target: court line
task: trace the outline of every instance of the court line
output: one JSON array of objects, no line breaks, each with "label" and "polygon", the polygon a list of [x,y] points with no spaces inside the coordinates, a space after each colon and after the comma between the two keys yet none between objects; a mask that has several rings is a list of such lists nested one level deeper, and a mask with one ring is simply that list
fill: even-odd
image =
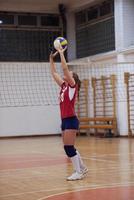
[{"label": "court line", "polygon": [[78,189],[70,191],[63,192],[56,194],[50,195],[46,197],[43,197],[36,200],[44,200],[52,197],[61,195],[76,192],[82,191],[86,191],[91,189],[92,190],[100,189],[109,188],[113,188],[117,187],[115,188],[122,187],[128,187],[132,185],[117,184],[117,185],[110,186],[104,185],[93,188],[89,188],[91,187],[87,188],[87,186],[84,190],[82,189]]},{"label": "court line", "polygon": [[[133,174],[134,172],[131,172],[130,169],[126,168],[127,169],[123,168],[121,171],[119,167],[118,168],[114,167],[110,167],[112,168],[108,168],[108,173],[110,174],[114,172],[118,172],[117,173],[119,172],[123,174]],[[40,177],[48,175],[48,171],[44,173],[36,172],[33,173],[38,173],[30,176],[23,176],[23,174],[20,174],[18,175],[23,177],[20,178],[22,179],[29,179],[38,178],[36,177],[40,178]],[[10,177],[11,178],[17,175],[19,174],[16,174],[10,174],[12,175],[8,174],[9,175],[4,174],[6,175],[0,175],[0,178],[6,178]],[[106,170],[107,168],[100,169],[99,167],[99,173],[104,174],[102,173],[106,173]],[[96,174],[97,169],[95,170],[89,169],[89,173],[90,171],[91,173],[93,174],[91,175]],[[54,175],[53,176],[54,178]]]},{"label": "court line", "polygon": [[[94,154],[94,152],[92,156],[91,154],[92,157],[97,156],[101,157],[105,156],[114,155],[120,155],[118,156],[122,155],[126,155],[131,154],[133,155],[134,153],[133,152],[131,153],[123,153],[111,154],[107,153],[109,154],[100,154],[102,155],[98,154]],[[31,151],[32,153],[36,153],[39,154],[37,153],[42,154],[47,154],[45,152],[41,151]],[[64,150],[62,155],[61,153],[62,156],[65,155],[64,152]],[[81,149],[81,148],[80,147],[80,149]],[[62,150],[62,149],[61,148],[61,150]],[[59,154],[58,153],[58,155],[59,155]]]},{"label": "court line", "polygon": [[[5,195],[0,195],[0,197],[6,197],[11,196],[15,196],[27,194],[37,193],[42,192],[50,192],[54,191],[67,189],[67,185],[66,187],[54,188],[56,189],[42,190],[32,191],[20,193],[13,193]],[[83,186],[79,187],[82,188],[86,188]]]},{"label": "court line", "polygon": [[102,162],[107,162],[107,163],[109,162],[114,163],[118,163],[115,161],[107,160],[101,159],[90,157],[91,158],[86,157],[82,157],[83,159],[88,160],[94,160]]},{"label": "court line", "polygon": [[[35,167],[36,166],[28,168],[14,169],[10,168],[12,169],[2,169],[1,168],[0,173],[6,172],[10,171],[8,172],[13,171],[20,171],[24,170],[37,169],[38,167],[38,169],[42,168],[40,169],[45,168],[47,167],[45,166],[39,166]],[[67,163],[61,163],[63,164],[59,164],[63,166],[65,164],[66,166]],[[54,168],[54,165],[51,165],[52,168],[53,166]],[[51,166],[47,166],[48,167],[50,167]]]},{"label": "court line", "polygon": [[[21,160],[10,160],[6,162],[11,163],[21,163],[29,161],[30,162],[35,162],[38,161],[36,162],[41,161],[47,161],[45,160],[49,161],[53,160],[53,161],[61,159],[63,159],[59,157],[60,158],[47,158],[43,157],[45,158],[41,158],[29,160],[29,158]],[[64,157],[63,157],[64,160],[66,158]],[[20,156],[20,158],[21,158],[21,157]],[[5,162],[5,161],[4,160],[4,162]]]},{"label": "court line", "polygon": [[[13,172],[16,171],[18,172],[16,173],[23,171],[25,171],[33,169],[33,170],[38,169],[43,169],[46,167],[44,166],[37,167],[39,166],[35,167],[26,168],[16,169],[11,169],[13,168],[9,169],[4,169],[0,170],[0,175],[2,172],[2,175],[4,171],[6,173],[9,172],[9,173],[13,171]],[[120,165],[115,165],[117,166],[109,166],[111,167],[107,169],[117,169],[119,168],[120,170]],[[131,164],[125,163],[125,166],[131,167],[134,166],[134,165],[132,162]],[[92,170],[90,167],[89,171],[92,171],[90,172],[94,171],[98,170],[93,168]],[[106,168],[99,168],[99,170],[104,170],[108,168],[106,166]],[[50,167],[55,167],[53,166],[52,166]],[[62,166],[64,165],[63,163]]]},{"label": "court line", "polygon": [[[124,156],[127,155],[125,156],[129,155],[133,155],[134,153],[123,153],[117,154],[119,153],[115,154],[100,154],[102,155],[98,154],[96,154],[92,153],[94,154],[88,157],[91,158],[97,157],[101,158],[99,157],[112,156],[121,156],[122,155]],[[44,156],[54,156],[52,153],[52,155],[45,152],[39,151],[32,151],[28,153],[40,154],[44,154]],[[7,154],[1,153],[0,154],[0,155],[4,155],[3,156],[7,155],[12,156],[12,155],[15,156],[13,155],[17,156],[15,155],[19,156],[21,154],[15,154],[7,153],[9,154],[5,153]],[[65,157],[63,156],[67,157],[66,156],[63,151],[63,154],[58,154],[59,157]],[[83,158],[85,157],[81,155],[82,159]]]},{"label": "court line", "polygon": [[100,154],[102,155],[98,154],[94,154],[93,157],[100,156],[98,157],[109,156],[114,156],[118,155],[119,156],[123,155],[123,156],[127,155],[131,155],[132,154],[133,156],[134,153],[118,153],[116,154]]},{"label": "court line", "polygon": [[[93,185],[89,187],[90,186],[86,187],[88,186],[84,187],[86,186],[81,186],[77,188],[76,188],[75,192],[78,188],[78,190],[83,189],[94,189],[103,188],[103,187],[105,188],[119,186],[127,186],[125,187],[129,186],[133,186],[134,184],[134,182],[119,183],[115,182],[117,183],[113,183],[109,185],[105,184],[100,185],[96,184]],[[21,195],[30,194],[42,192],[51,192],[61,190],[68,189],[67,185],[66,187],[62,187],[49,190],[42,190],[32,191],[19,193],[15,193],[4,195],[0,195],[0,197],[6,197],[13,196],[17,196]],[[42,200],[43,196],[41,199],[36,199],[38,200]],[[73,192],[74,190],[71,191],[70,189],[70,192]],[[49,197],[45,197],[45,199],[47,198]],[[133,185],[128,185],[131,184]],[[82,181],[81,179],[80,181]]]}]

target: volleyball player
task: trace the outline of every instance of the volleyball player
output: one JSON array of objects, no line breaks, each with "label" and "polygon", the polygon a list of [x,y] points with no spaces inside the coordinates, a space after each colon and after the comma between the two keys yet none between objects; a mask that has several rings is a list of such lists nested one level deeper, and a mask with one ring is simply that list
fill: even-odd
[{"label": "volleyball player", "polygon": [[[71,160],[73,165],[74,171],[74,173],[66,179],[70,181],[75,180],[79,180],[83,178],[84,176],[88,171],[81,158],[79,153],[74,146],[75,144],[76,135],[79,127],[79,122],[75,112],[75,101],[77,97],[79,89],[80,89],[80,82],[79,78],[77,74],[71,71],[70,72],[64,56],[64,52],[66,49],[61,48],[57,49],[59,50],[54,54],[50,53],[50,59],[51,73],[53,77],[57,84],[61,87],[60,96],[60,109],[62,122],[61,127],[63,133],[62,134],[64,149],[67,155]],[[57,74],[56,67],[54,61],[54,57],[58,54],[56,53],[59,53],[61,61],[61,64],[64,76],[62,79],[58,73]]]}]

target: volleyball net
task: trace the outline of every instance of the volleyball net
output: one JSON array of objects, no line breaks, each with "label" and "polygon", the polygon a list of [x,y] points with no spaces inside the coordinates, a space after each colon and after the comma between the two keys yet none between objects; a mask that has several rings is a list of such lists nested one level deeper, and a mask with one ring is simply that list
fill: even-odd
[{"label": "volleyball net", "polygon": [[[0,63],[0,107],[14,107],[31,106],[58,105],[58,95],[59,89],[53,80],[50,71],[50,67],[49,63]],[[128,72],[129,73],[134,73],[134,63],[117,63],[113,64],[108,63],[104,64],[94,63],[90,64],[86,63],[69,63],[69,68],[79,74],[81,80],[87,79],[89,80],[89,101],[91,102],[94,100],[90,94],[93,90],[92,83],[92,78],[99,78],[103,76],[107,77],[111,75],[116,75],[116,101],[126,101],[126,89],[124,81],[124,73]],[[57,64],[57,68],[58,72],[62,75],[62,71],[59,64]]]},{"label": "volleyball net", "polygon": [[45,63],[0,63],[0,107],[13,107],[34,106],[54,105],[58,104],[57,94],[58,92],[58,88],[56,84],[54,82],[51,76],[50,69],[50,65]]},{"label": "volleyball net", "polygon": [[[89,64],[85,63],[76,63],[78,64],[72,63],[74,64],[70,64],[72,70],[79,74],[81,80],[88,79],[89,81],[89,91],[91,91],[93,90],[92,83],[92,78],[96,78],[97,79],[109,77],[112,75],[115,75],[116,82],[115,86],[116,92],[116,101],[126,101],[126,88],[124,80],[124,74],[125,72],[134,73],[134,63],[106,63],[102,64],[98,63],[93,63]],[[89,95],[90,101],[91,102],[93,101],[92,97],[93,96]]]}]

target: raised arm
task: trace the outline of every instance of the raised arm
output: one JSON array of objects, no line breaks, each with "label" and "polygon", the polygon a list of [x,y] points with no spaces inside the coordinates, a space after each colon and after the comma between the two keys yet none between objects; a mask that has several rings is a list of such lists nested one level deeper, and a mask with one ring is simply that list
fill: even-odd
[{"label": "raised arm", "polygon": [[53,78],[58,85],[61,86],[62,85],[64,81],[63,80],[58,73],[57,74],[56,67],[54,61],[54,57],[56,56],[58,52],[57,52],[54,54],[51,53],[49,58],[51,70],[51,75],[52,73]]},{"label": "raised arm", "polygon": [[59,49],[58,50],[58,51],[60,55],[62,68],[63,70],[63,72],[66,78],[68,83],[69,83],[69,85],[73,87],[75,85],[75,81],[70,72],[68,68],[68,66],[66,62],[66,60],[64,54],[64,53],[66,49],[61,49],[63,48]]}]

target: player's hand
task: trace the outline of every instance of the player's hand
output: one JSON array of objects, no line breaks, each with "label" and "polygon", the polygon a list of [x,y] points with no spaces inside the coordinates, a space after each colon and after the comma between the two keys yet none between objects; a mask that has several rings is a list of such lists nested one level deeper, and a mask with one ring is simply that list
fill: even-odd
[{"label": "player's hand", "polygon": [[57,50],[55,53],[51,52],[49,58],[51,59],[49,60],[53,60],[59,52]]},{"label": "player's hand", "polygon": [[67,46],[64,48],[63,49],[61,45],[57,50],[59,53],[64,53],[66,51],[67,47]]}]

